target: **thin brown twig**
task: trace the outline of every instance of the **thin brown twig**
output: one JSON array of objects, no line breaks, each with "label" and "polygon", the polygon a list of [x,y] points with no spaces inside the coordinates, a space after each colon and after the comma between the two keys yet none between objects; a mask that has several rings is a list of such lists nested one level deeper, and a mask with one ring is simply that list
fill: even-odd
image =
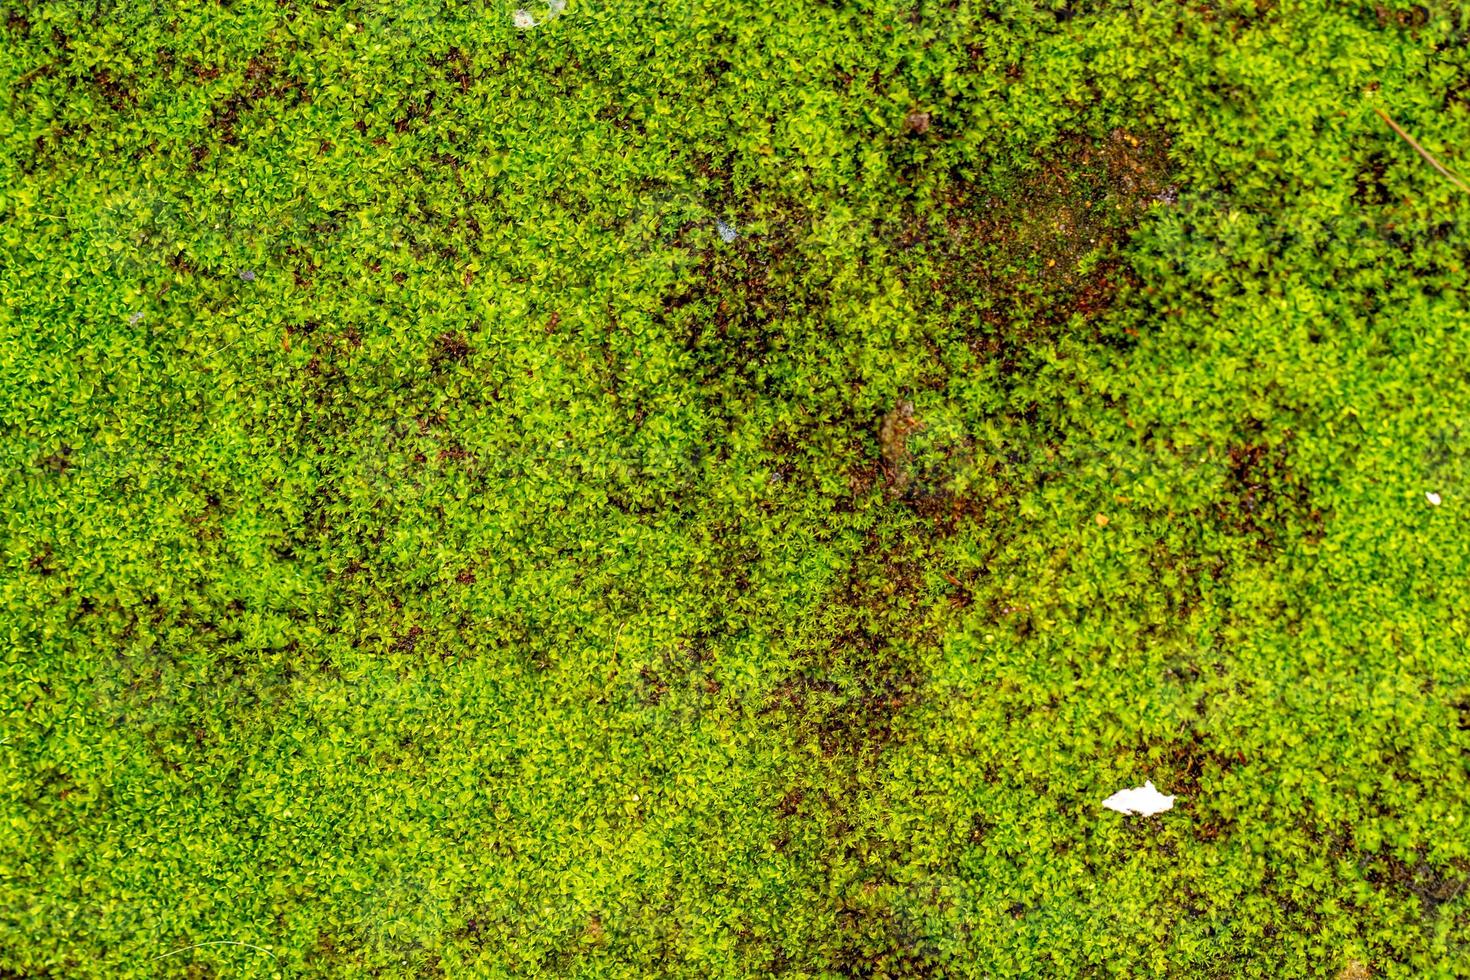
[{"label": "thin brown twig", "polygon": [[1391,129],[1437,170],[1451,181],[1460,189],[1466,193],[1470,193],[1470,186],[1450,171],[1391,118],[1388,113],[1381,108],[1374,106],[1374,110]]}]

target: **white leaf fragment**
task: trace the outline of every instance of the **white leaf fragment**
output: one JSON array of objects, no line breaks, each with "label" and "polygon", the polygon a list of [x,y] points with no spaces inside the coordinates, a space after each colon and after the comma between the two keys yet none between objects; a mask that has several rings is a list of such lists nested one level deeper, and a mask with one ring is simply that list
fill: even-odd
[{"label": "white leaf fragment", "polygon": [[1127,815],[1151,815],[1173,809],[1175,796],[1161,794],[1151,781],[1146,781],[1144,786],[1125,789],[1114,794],[1103,801],[1102,806]]},{"label": "white leaf fragment", "polygon": [[739,233],[736,228],[722,219],[716,219],[716,228],[721,240],[727,244],[731,243],[738,239]]},{"label": "white leaf fragment", "polygon": [[1426,492],[1425,496],[1428,503],[1432,506],[1440,506],[1442,502],[1441,496],[1435,492]]}]

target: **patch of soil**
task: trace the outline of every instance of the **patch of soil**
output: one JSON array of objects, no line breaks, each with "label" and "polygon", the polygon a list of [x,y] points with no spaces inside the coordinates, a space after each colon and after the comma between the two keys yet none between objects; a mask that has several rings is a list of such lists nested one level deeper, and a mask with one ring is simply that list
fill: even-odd
[{"label": "patch of soil", "polygon": [[1441,906],[1459,897],[1470,884],[1470,861],[1458,861],[1448,868],[1434,866],[1424,859],[1406,861],[1390,853],[1377,855],[1366,864],[1367,879],[1381,889],[1412,896],[1419,901],[1424,918],[1433,917]]},{"label": "patch of soil", "polygon": [[815,741],[826,758],[843,757],[866,767],[874,764],[886,745],[902,735],[902,715],[923,698],[924,676],[913,649],[935,639],[922,592],[925,573],[918,559],[889,551],[879,536],[870,534],[868,550],[857,558],[842,585],[829,596],[825,620],[832,628],[831,638],[806,650],[796,670],[774,687],[763,710],[782,715],[797,741]]},{"label": "patch of soil", "polygon": [[854,889],[857,894],[838,900],[837,919],[844,942],[835,951],[832,964],[837,976],[853,978],[922,978],[947,976],[945,965],[914,917],[904,915],[884,898],[889,889],[874,882]]},{"label": "patch of soil", "polygon": [[832,880],[849,882],[830,902],[835,927],[801,961],[845,977],[917,977],[940,974],[940,956],[923,932],[921,919],[906,911],[897,885],[878,869],[904,866],[903,844],[893,842],[863,818],[861,802],[879,789],[887,751],[909,736],[908,718],[925,696],[926,678],[918,651],[935,642],[937,629],[929,614],[923,558],[904,552],[887,536],[874,531],[837,588],[828,595],[821,624],[828,635],[803,651],[794,670],[769,691],[762,712],[797,744],[818,749],[816,766],[775,791],[769,804],[776,819],[824,828],[816,839],[780,832],[773,842],[779,849],[811,848],[800,860],[815,864]]},{"label": "patch of soil", "polygon": [[881,421],[878,433],[880,452],[884,467],[893,480],[907,483],[908,472],[902,465],[909,457],[907,442],[909,436],[923,428],[923,422],[915,417],[913,402],[907,399],[900,399]]},{"label": "patch of soil", "polygon": [[1075,135],[1062,141],[1039,168],[1013,182],[1004,192],[957,183],[950,191],[939,224],[912,215],[913,228],[898,234],[932,258],[941,275],[929,284],[932,305],[964,315],[978,315],[986,327],[973,340],[976,349],[993,356],[1014,356],[1015,348],[1064,327],[1075,314],[1091,319],[1111,306],[1118,293],[1135,281],[1120,252],[1150,207],[1170,206],[1178,191],[1170,181],[1167,142],[1157,135],[1136,135],[1117,128],[1101,141]]},{"label": "patch of soil", "polygon": [[[227,146],[237,145],[240,120],[257,103],[270,98],[281,98],[294,91],[299,99],[303,97],[304,91],[298,79],[290,78],[279,80],[280,64],[274,59],[262,55],[250,60],[245,67],[241,86],[214,106],[211,114],[210,127],[216,132],[219,144]],[[195,72],[202,78],[218,77],[219,70],[212,65]],[[210,148],[203,146],[196,149],[196,157],[200,152],[206,157]]]},{"label": "patch of soil", "polygon": [[[711,375],[750,377],[778,340],[780,323],[807,308],[808,300],[793,264],[796,259],[797,230],[808,222],[804,209],[793,204],[787,217],[771,220],[766,234],[744,234],[717,247],[705,236],[702,249],[693,253],[695,273],[664,301],[666,320],[687,307],[685,343],[704,362]],[[676,246],[693,238],[700,222],[688,221],[673,234]]]},{"label": "patch of soil", "polygon": [[447,332],[436,338],[430,357],[430,367],[437,373],[450,365],[464,363],[472,353],[472,349],[467,339],[459,333]]},{"label": "patch of soil", "polygon": [[1227,453],[1228,472],[1223,496],[1216,506],[1216,518],[1225,529],[1251,540],[1262,550],[1272,551],[1281,544],[1284,533],[1295,530],[1313,541],[1321,537],[1325,522],[1323,514],[1313,505],[1310,490],[1304,478],[1294,471],[1291,465],[1290,432],[1284,440],[1272,444],[1262,439],[1243,442],[1230,448]]}]

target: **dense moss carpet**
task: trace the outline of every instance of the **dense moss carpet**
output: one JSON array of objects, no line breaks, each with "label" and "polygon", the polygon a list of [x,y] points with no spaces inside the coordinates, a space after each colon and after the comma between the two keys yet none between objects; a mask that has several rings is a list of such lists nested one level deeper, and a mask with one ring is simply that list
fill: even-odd
[{"label": "dense moss carpet", "polygon": [[[1470,327],[1465,290],[1470,211],[1470,14],[1463,5],[1269,0],[890,3],[579,0],[521,10],[500,0],[6,3],[0,82],[0,977],[1445,977],[1470,975],[1470,533]],[[1170,812],[1127,818],[1100,801],[1148,779],[1177,800]]]}]

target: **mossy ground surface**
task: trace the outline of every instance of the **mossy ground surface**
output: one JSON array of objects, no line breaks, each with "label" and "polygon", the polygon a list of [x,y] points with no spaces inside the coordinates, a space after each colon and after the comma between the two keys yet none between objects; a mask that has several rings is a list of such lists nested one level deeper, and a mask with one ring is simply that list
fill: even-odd
[{"label": "mossy ground surface", "polygon": [[[1383,124],[1382,108],[1451,170],[1470,171],[1470,23],[1460,5],[1219,0],[1070,3],[580,2],[518,31],[512,7],[493,1],[7,4],[0,61],[0,501],[0,975],[23,977],[1470,976],[1470,533],[1470,322],[1464,297],[1470,199]],[[1179,803],[1157,818],[1122,818],[1099,801],[1149,778]]]}]

